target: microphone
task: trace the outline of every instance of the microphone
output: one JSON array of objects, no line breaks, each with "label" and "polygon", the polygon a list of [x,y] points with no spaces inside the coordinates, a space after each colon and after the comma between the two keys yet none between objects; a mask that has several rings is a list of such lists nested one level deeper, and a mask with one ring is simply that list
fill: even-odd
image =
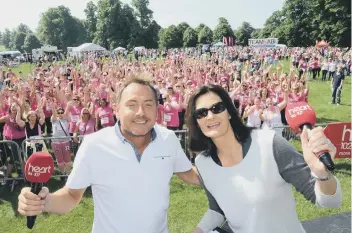
[{"label": "microphone", "polygon": [[[291,103],[287,105],[285,115],[287,121],[289,125],[293,130],[294,131],[300,133],[305,125],[310,131],[316,123],[316,114],[313,108],[305,102],[298,102],[296,103]],[[326,151],[322,151],[316,154],[319,159],[325,166],[329,171],[333,171],[335,168],[335,166],[330,154]]]},{"label": "microphone", "polygon": [[[44,183],[48,182],[51,177],[53,173],[54,168],[54,164],[52,156],[46,152],[35,152],[30,156],[25,165],[25,176],[27,181],[31,182],[31,192],[38,195],[42,188]],[[27,216],[27,228],[32,229],[35,223],[36,216]]]}]

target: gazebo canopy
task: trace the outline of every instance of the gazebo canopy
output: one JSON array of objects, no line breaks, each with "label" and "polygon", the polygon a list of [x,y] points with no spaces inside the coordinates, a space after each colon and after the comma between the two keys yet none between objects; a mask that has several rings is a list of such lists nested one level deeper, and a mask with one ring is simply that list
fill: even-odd
[{"label": "gazebo canopy", "polygon": [[99,45],[92,43],[85,43],[83,44],[78,47],[73,48],[73,51],[76,52],[81,52],[98,51],[105,51],[107,50]]}]

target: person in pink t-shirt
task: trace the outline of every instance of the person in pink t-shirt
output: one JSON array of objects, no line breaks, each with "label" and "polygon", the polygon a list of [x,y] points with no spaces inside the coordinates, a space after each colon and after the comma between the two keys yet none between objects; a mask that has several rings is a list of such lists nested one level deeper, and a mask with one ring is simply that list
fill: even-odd
[{"label": "person in pink t-shirt", "polygon": [[107,102],[107,100],[103,98],[99,102],[99,106],[100,106],[96,111],[96,125],[95,123],[96,129],[99,129],[115,125],[115,121],[114,117],[113,110],[109,105]]},{"label": "person in pink t-shirt", "polygon": [[304,101],[304,97],[302,95],[299,91],[299,87],[298,84],[294,84],[292,87],[292,90],[290,94],[289,95],[289,102],[292,103],[300,102]]},{"label": "person in pink t-shirt", "polygon": [[73,101],[68,103],[65,111],[65,115],[68,116],[70,122],[69,131],[70,135],[72,136],[74,132],[76,124],[79,121],[81,112],[83,108],[83,105],[81,101],[79,96],[75,95],[77,96],[73,96]]},{"label": "person in pink t-shirt", "polygon": [[[2,116],[0,119],[0,123],[5,123],[4,127],[3,134],[5,140],[10,140],[18,144],[19,148],[23,147],[22,146],[22,142],[26,139],[25,130],[25,122],[22,120],[21,115],[21,111],[20,106],[16,103],[12,103],[9,109],[8,108],[8,113],[6,116]],[[10,156],[10,159],[8,163],[6,177],[10,178],[12,175],[12,171],[15,157],[16,158],[16,154],[12,152],[17,150],[16,149],[13,145],[10,145],[11,151],[6,146],[5,151],[5,153]]]},{"label": "person in pink t-shirt", "polygon": [[179,107],[180,107],[178,103],[170,98],[169,94],[164,94],[163,98],[164,102],[164,113],[165,111],[164,118],[168,129],[173,130],[178,130],[179,126],[179,114],[178,116]]},{"label": "person in pink t-shirt", "polygon": [[164,107],[162,104],[158,104],[157,122],[157,124],[164,126],[166,126],[164,116],[165,112]]},{"label": "person in pink t-shirt", "polygon": [[94,115],[89,112],[89,109],[85,108],[83,108],[80,115],[80,120],[76,123],[74,133],[74,141],[75,143],[79,143],[79,138],[78,140],[77,136],[81,136],[88,135],[95,132],[95,120]]}]

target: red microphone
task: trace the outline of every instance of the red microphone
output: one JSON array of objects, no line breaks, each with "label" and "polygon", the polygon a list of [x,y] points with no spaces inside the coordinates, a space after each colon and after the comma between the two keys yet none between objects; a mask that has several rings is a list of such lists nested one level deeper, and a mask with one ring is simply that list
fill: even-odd
[{"label": "red microphone", "polygon": [[[310,131],[312,128],[316,123],[316,115],[314,109],[309,105],[305,102],[299,102],[297,103],[291,103],[287,105],[285,115],[287,121],[291,128],[296,132],[300,133],[303,129],[305,125]],[[329,171],[333,171],[335,168],[335,166],[330,154],[326,151],[322,151],[316,154],[319,159],[325,166]]]},{"label": "red microphone", "polygon": [[[51,177],[53,173],[54,168],[54,164],[52,156],[46,152],[34,152],[27,161],[25,165],[25,174],[26,180],[31,182],[31,192],[38,195],[42,188],[44,183],[48,182]],[[35,223],[36,216],[27,216],[27,228],[32,229]]]}]

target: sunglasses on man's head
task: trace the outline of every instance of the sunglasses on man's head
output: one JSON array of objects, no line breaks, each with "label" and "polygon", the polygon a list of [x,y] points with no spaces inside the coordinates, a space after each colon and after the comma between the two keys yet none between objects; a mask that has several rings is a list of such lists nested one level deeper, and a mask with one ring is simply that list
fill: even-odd
[{"label": "sunglasses on man's head", "polygon": [[216,103],[209,108],[203,108],[197,109],[194,111],[194,115],[196,119],[201,119],[206,117],[207,116],[209,111],[210,111],[214,114],[219,114],[225,111],[226,109],[225,104],[223,102],[219,102],[217,103]]},{"label": "sunglasses on man's head", "polygon": [[65,113],[62,111],[59,111],[56,113],[60,115]]}]

